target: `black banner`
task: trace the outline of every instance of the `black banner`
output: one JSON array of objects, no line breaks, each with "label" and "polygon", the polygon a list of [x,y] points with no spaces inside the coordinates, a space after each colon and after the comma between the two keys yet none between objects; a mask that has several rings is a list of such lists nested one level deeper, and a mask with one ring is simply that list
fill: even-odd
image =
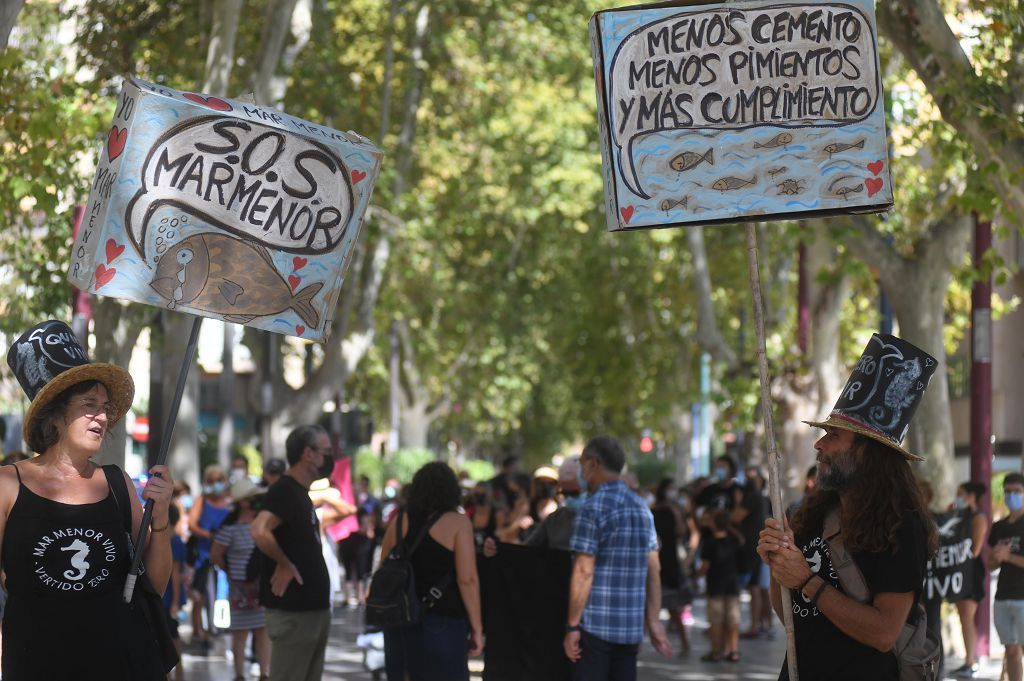
[{"label": "black banner", "polygon": [[935,514],[934,518],[938,528],[940,545],[938,553],[928,562],[924,593],[925,600],[945,600],[952,603],[970,596],[974,569],[972,531],[972,512],[968,510],[955,510],[945,513]]}]

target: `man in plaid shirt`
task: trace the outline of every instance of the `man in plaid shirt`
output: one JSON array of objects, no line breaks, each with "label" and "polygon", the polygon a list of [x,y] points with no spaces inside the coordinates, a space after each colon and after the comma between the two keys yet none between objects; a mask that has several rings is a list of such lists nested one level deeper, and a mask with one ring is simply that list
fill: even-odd
[{"label": "man in plaid shirt", "polygon": [[617,441],[607,436],[597,436],[588,441],[581,455],[579,465],[581,488],[590,491],[591,495],[578,514],[570,546],[575,555],[571,584],[567,631],[563,644],[566,655],[572,662],[572,678],[576,681],[632,681],[636,679],[636,659],[646,623],[653,646],[665,657],[671,656],[672,651],[659,617],[661,600],[659,574],[658,544],[651,513],[641,498],[630,490],[619,477],[625,462],[625,454]]}]

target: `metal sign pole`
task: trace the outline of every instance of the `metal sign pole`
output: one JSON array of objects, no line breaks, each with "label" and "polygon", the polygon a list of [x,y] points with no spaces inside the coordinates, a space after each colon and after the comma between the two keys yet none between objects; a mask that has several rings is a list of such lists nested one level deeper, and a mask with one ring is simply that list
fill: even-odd
[{"label": "metal sign pole", "polygon": [[[179,375],[167,422],[164,428],[156,465],[164,465],[166,461],[171,437],[190,369],[196,353],[199,333],[203,317],[195,316]],[[127,577],[123,593],[125,602],[130,603],[132,599],[153,513],[153,503],[151,499],[146,501],[143,517],[138,536],[135,542],[135,552],[129,573]],[[153,585],[158,589],[164,585]]]}]

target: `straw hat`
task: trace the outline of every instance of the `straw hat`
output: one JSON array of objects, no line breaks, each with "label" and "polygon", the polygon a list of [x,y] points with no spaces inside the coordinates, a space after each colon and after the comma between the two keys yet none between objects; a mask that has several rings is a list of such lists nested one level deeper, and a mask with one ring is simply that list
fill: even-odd
[{"label": "straw hat", "polygon": [[871,338],[832,411],[824,421],[803,421],[809,425],[822,428],[839,428],[869,437],[893,449],[909,460],[921,462],[925,459],[903,448],[902,442],[908,432],[910,423],[923,398],[923,394],[938,366],[937,360],[917,347],[897,337],[875,333]]},{"label": "straw hat", "polygon": [[108,428],[117,423],[131,407],[134,395],[134,383],[130,374],[123,368],[112,364],[91,362],[71,328],[62,321],[48,320],[26,331],[9,349],[7,360],[27,397],[31,400],[23,425],[23,438],[28,441],[31,428],[40,409],[51,402],[64,390],[84,381],[97,380],[105,386],[112,411],[108,423]]},{"label": "straw hat", "polygon": [[554,481],[558,481],[558,472],[553,467],[546,465],[537,468],[534,472],[534,478],[539,478],[548,479]]},{"label": "straw hat", "polygon": [[267,491],[266,488],[261,487],[252,482],[248,477],[243,477],[233,484],[230,492],[232,501],[237,503],[239,501],[263,494]]}]

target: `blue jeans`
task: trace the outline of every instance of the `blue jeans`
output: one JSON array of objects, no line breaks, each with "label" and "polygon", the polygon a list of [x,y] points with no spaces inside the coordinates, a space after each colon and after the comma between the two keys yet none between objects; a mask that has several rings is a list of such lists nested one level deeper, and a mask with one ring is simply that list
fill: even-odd
[{"label": "blue jeans", "polygon": [[408,627],[385,630],[385,669],[389,681],[402,681],[407,672],[411,681],[468,681],[468,622],[463,618],[457,618],[426,612],[418,624]]},{"label": "blue jeans", "polygon": [[637,681],[637,671],[636,667],[639,644],[618,644],[605,641],[592,635],[585,631],[581,631],[580,643],[581,651],[581,659],[571,665],[571,681]]}]

